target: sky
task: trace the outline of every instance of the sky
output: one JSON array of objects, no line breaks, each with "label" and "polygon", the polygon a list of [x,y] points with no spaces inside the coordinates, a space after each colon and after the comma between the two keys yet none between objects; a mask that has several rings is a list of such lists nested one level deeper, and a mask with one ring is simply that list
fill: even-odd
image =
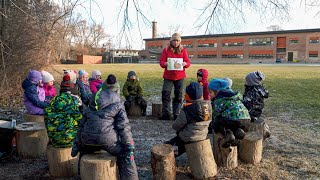
[{"label": "sky", "polygon": [[[243,19],[241,15],[231,13],[225,16],[221,19],[220,26],[215,22],[215,29],[210,28],[210,34],[249,32],[268,31],[267,27],[274,25],[280,26],[282,30],[303,29],[320,28],[320,15],[316,13],[320,11],[320,7],[306,7],[303,3],[300,4],[301,0],[290,0],[291,6],[289,13],[290,18],[284,18],[280,20],[277,18],[272,18],[275,12],[270,12],[262,13],[265,17],[260,17],[261,13],[248,9],[245,5],[243,9],[245,15]],[[202,11],[201,10],[205,5],[206,0],[179,0],[184,3],[178,4],[171,0],[139,0],[138,2],[143,12],[150,22],[157,21],[158,33],[169,35],[175,29],[169,27],[179,27],[178,31],[184,36],[195,35],[201,35],[205,34],[205,26],[200,29],[194,28],[197,26],[196,21]],[[104,26],[106,31],[112,38],[112,43],[117,48],[124,48],[128,47],[139,50],[144,48],[144,43],[143,39],[151,38],[152,34],[151,24],[145,24],[140,21],[140,28],[138,28],[138,24],[136,20],[136,12],[133,7],[132,1],[130,1],[129,15],[131,19],[132,24],[129,37],[129,42],[122,40],[120,47],[119,32],[120,32],[123,18],[123,14],[119,14],[123,0],[96,0],[96,1],[100,8],[100,10],[96,4],[91,4],[91,15],[96,22],[101,22]],[[87,4],[83,6],[89,6]]]}]

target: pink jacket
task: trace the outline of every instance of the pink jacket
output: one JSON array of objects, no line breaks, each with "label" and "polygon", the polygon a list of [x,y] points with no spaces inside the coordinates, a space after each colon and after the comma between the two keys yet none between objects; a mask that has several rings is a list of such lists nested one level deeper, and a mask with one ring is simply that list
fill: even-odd
[{"label": "pink jacket", "polygon": [[91,78],[90,77],[89,82],[90,89],[93,94],[97,92],[102,86],[103,80],[100,80]]},{"label": "pink jacket", "polygon": [[54,87],[55,86],[49,86],[46,84],[44,84],[43,88],[45,92],[45,95],[46,99],[50,99],[49,100],[55,96],[56,96],[56,91]]}]

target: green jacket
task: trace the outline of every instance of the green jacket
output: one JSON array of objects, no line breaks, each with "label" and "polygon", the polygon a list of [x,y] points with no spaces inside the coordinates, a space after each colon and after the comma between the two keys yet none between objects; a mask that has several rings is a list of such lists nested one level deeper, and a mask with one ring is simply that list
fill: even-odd
[{"label": "green jacket", "polygon": [[235,93],[231,91],[219,91],[216,98],[215,99],[212,104],[212,109],[213,114],[212,116],[214,120],[217,120],[217,118],[221,118],[225,120],[229,120],[236,121],[240,120],[249,119],[250,121],[250,116],[248,111],[246,107],[243,105],[242,100],[242,96],[239,92]]},{"label": "green jacket", "polygon": [[133,96],[137,96],[139,94],[143,96],[143,90],[141,86],[140,81],[136,79],[134,80],[127,79],[127,81],[125,83],[123,87],[123,91],[122,91],[125,98],[126,98],[130,95]]}]

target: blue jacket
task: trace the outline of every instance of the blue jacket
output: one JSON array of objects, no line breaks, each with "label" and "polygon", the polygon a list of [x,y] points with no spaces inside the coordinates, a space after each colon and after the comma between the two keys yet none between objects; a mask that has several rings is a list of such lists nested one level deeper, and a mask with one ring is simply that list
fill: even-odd
[{"label": "blue jacket", "polygon": [[77,79],[77,83],[79,87],[80,91],[80,96],[83,103],[83,104],[87,105],[89,104],[89,100],[92,94],[92,93],[88,84],[84,84],[84,83],[78,80]]}]

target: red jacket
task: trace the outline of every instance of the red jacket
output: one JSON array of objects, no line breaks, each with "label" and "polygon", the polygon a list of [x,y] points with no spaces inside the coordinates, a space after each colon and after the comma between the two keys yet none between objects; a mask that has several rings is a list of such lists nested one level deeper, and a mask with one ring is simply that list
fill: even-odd
[{"label": "red jacket", "polygon": [[[163,76],[164,79],[173,80],[178,80],[182,79],[186,77],[185,68],[187,68],[190,66],[190,62],[187,51],[184,47],[180,54],[175,54],[171,51],[169,47],[168,47],[163,50],[163,51],[160,58],[160,66],[165,69]],[[187,63],[183,70],[169,70],[169,72],[164,64],[166,61],[167,63],[167,58],[183,58],[183,61]]]},{"label": "red jacket", "polygon": [[203,96],[204,100],[210,100],[210,96],[208,88],[208,71],[205,69],[200,69],[197,71],[201,71],[202,73],[202,81],[198,82],[203,86]]}]

